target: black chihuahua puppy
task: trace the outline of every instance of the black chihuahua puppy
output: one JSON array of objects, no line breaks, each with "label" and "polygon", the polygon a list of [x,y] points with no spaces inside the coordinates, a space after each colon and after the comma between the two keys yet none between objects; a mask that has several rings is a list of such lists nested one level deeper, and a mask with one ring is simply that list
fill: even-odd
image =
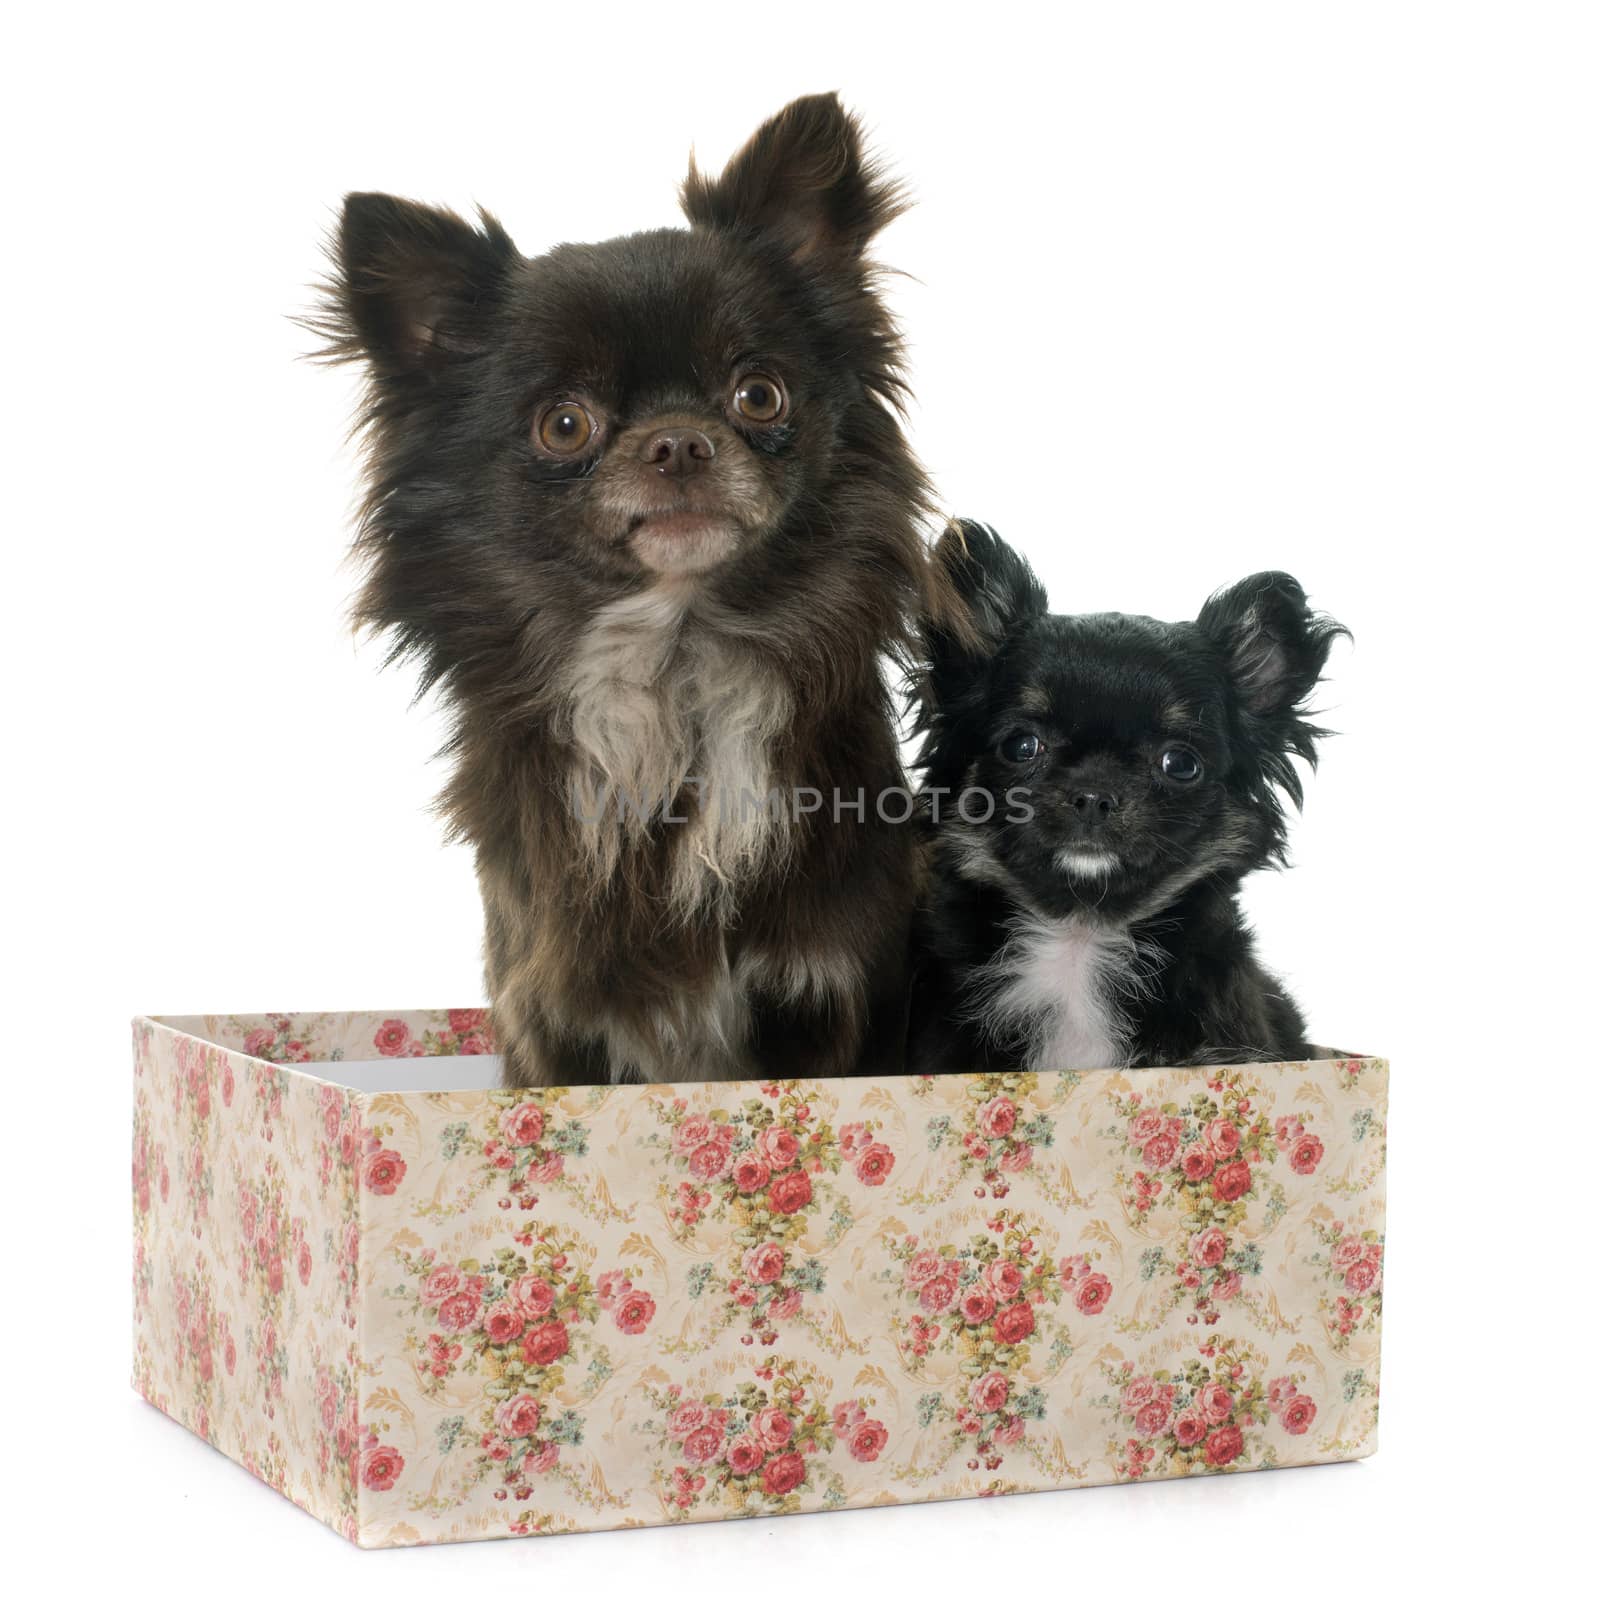
[{"label": "black chihuahua puppy", "polygon": [[1318,730],[1304,710],[1342,627],[1309,609],[1302,587],[1286,573],[1260,573],[1212,597],[1194,622],[1166,623],[1132,615],[1050,615],[1046,594],[1026,562],[988,528],[964,522],[945,533],[936,555],[972,610],[977,648],[938,632],[919,692],[925,815],[932,829],[933,870],[920,919],[911,1065],[918,1071],[1050,1069],[1303,1059],[1312,1053],[1301,1012],[1258,961],[1237,898],[1245,875],[1285,861],[1285,799],[1303,798],[1293,756],[1315,765]]}]

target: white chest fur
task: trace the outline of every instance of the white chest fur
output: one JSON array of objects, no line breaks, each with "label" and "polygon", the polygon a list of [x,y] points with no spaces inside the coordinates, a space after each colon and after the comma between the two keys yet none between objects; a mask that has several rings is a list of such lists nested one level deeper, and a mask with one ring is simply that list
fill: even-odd
[{"label": "white chest fur", "polygon": [[1087,1069],[1117,1065],[1124,1060],[1129,1028],[1120,1001],[1143,980],[1140,954],[1132,935],[1077,918],[1055,919],[1020,919],[1001,951],[986,970],[977,1015],[994,1037],[1023,1037],[1029,1070]]},{"label": "white chest fur", "polygon": [[[568,674],[566,716],[575,751],[572,794],[592,865],[604,874],[616,870],[623,848],[665,815],[689,835],[677,843],[671,900],[684,915],[727,888],[744,869],[763,860],[781,839],[781,817],[768,802],[771,745],[790,717],[790,698],[785,684],[689,614],[683,597],[654,588],[612,603],[594,614]],[[692,799],[680,802],[686,784]]]}]

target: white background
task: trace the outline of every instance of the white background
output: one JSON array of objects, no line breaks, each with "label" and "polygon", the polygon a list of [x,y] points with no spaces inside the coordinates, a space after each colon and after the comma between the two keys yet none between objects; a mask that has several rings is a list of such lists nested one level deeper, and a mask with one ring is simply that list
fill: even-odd
[{"label": "white background", "polygon": [[[143,1574],[171,1593],[278,1594],[369,1582],[392,1594],[471,1590],[799,1594],[819,1587],[966,1594],[1213,1587],[1311,1596],[1540,1581],[1586,1540],[1575,1499],[1594,1468],[1593,1293],[1593,601],[1600,309],[1595,12],[1543,4],[841,7],[811,3],[429,6],[32,8],[8,25],[5,402],[7,1115],[3,1429],[11,1563],[68,1559],[85,1584]],[[1249,890],[1266,955],[1289,975],[1322,1038],[1394,1058],[1390,1262],[1382,1453],[1352,1467],[744,1525],[363,1556],[148,1410],[126,1389],[127,1019],[137,1011],[460,1005],[480,995],[478,910],[467,856],[443,849],[429,809],[441,723],[346,632],[350,378],[308,365],[294,325],[342,192],[365,187],[497,210],[524,250],[669,223],[691,140],[710,167],[790,96],[838,86],[920,199],[882,241],[915,359],[914,437],[950,510],[990,518],[1034,558],[1059,607],[1189,615],[1211,588],[1265,566],[1286,567],[1354,631],[1323,698],[1332,741],[1295,838],[1296,869]]]}]

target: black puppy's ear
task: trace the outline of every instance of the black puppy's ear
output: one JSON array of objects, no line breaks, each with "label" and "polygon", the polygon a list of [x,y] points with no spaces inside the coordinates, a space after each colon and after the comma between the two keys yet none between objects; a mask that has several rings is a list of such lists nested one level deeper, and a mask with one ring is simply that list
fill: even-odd
[{"label": "black puppy's ear", "polygon": [[925,659],[911,683],[919,728],[928,731],[978,709],[987,693],[988,667],[1018,626],[1048,611],[1047,596],[1026,561],[984,524],[955,520],[939,538],[932,557],[941,587],[951,596],[947,617],[929,620],[924,627]]},{"label": "black puppy's ear", "polygon": [[965,520],[952,522],[936,543],[935,558],[969,611],[973,637],[962,653],[982,659],[992,658],[1019,624],[1048,613],[1048,597],[1026,560],[986,525]]},{"label": "black puppy's ear", "polygon": [[1332,619],[1312,611],[1300,583],[1287,573],[1264,571],[1212,596],[1199,613],[1198,625],[1227,656],[1233,680],[1250,714],[1268,720],[1299,711],[1323,673],[1334,639],[1349,632]]},{"label": "black puppy's ear", "polygon": [[491,215],[481,210],[477,227],[452,212],[377,193],[349,194],[330,251],[334,269],[332,280],[324,286],[324,307],[308,324],[328,340],[321,355],[334,361],[366,357],[379,375],[401,376],[434,370],[455,356],[476,353],[485,348],[485,315],[500,294],[508,266],[518,256],[510,237]]},{"label": "black puppy's ear", "polygon": [[757,130],[716,179],[705,176],[692,161],[680,192],[683,209],[693,225],[730,227],[769,234],[780,239],[795,256],[806,259],[821,255],[860,258],[873,236],[910,203],[901,185],[885,177],[878,164],[864,154],[860,122],[844,110],[837,95],[829,92],[795,100]]},{"label": "black puppy's ear", "polygon": [[1316,765],[1316,741],[1327,732],[1308,721],[1306,702],[1322,675],[1334,640],[1350,631],[1329,617],[1313,611],[1299,582],[1284,572],[1259,573],[1211,597],[1201,611],[1196,624],[1224,654],[1244,708],[1255,727],[1265,731],[1271,780],[1284,788],[1298,805],[1302,787],[1288,757],[1295,754]]}]

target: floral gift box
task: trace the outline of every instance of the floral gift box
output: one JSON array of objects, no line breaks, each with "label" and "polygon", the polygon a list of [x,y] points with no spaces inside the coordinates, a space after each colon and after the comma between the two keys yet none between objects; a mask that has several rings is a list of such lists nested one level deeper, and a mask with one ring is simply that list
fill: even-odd
[{"label": "floral gift box", "polygon": [[1383,1284],[1387,1065],[1367,1057],[1237,1067],[503,1090],[482,1011],[142,1018],[134,1024],[134,1385],[150,1402],[355,1542],[378,1547],[930,1500],[1345,1460],[1375,1449]]}]

